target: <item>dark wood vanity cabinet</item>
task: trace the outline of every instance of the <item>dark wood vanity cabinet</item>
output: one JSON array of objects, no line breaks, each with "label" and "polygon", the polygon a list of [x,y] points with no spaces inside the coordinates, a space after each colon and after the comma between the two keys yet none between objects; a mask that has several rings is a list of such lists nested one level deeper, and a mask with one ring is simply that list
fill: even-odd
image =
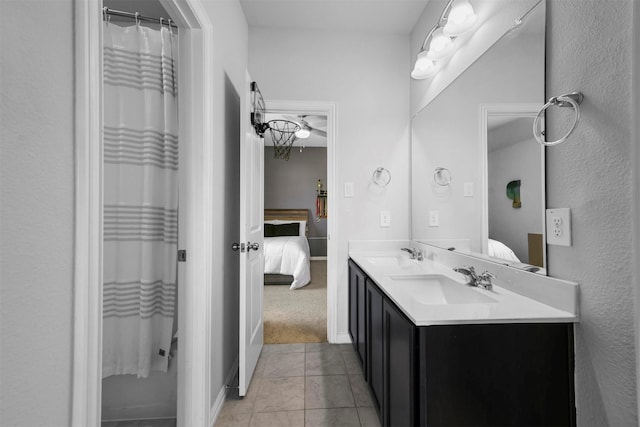
[{"label": "dark wood vanity cabinet", "polygon": [[366,274],[353,261],[349,260],[349,333],[357,355],[366,377],[366,346],[365,309],[365,296]]},{"label": "dark wood vanity cabinet", "polygon": [[[475,324],[416,326],[354,262],[350,260],[350,322],[349,329],[357,334],[363,318],[365,326],[363,371],[383,426],[575,426],[573,328],[572,323],[500,324]],[[359,284],[362,277],[364,285],[364,316],[360,319]],[[355,344],[356,352],[361,346]]]}]

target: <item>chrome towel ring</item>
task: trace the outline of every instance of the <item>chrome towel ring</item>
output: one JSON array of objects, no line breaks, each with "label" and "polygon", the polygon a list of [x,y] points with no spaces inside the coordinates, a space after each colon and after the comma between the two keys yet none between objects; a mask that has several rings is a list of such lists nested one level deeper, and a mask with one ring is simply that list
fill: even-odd
[{"label": "chrome towel ring", "polygon": [[379,167],[373,172],[372,179],[375,184],[379,186],[384,187],[389,184],[391,180],[391,176],[390,171],[383,167]]},{"label": "chrome towel ring", "polygon": [[[533,131],[535,139],[544,146],[553,146],[564,142],[571,134],[575,129],[580,118],[580,110],[579,106],[583,100],[584,96],[581,92],[574,92],[550,98],[549,100],[542,108],[535,117],[533,125]],[[573,107],[575,114],[574,120],[568,132],[561,138],[555,141],[546,141],[545,131],[542,130],[540,124],[545,111],[551,106],[566,107]]]},{"label": "chrome towel ring", "polygon": [[434,171],[433,179],[436,184],[440,186],[448,186],[451,182],[452,177],[449,169],[442,167],[436,167]]}]

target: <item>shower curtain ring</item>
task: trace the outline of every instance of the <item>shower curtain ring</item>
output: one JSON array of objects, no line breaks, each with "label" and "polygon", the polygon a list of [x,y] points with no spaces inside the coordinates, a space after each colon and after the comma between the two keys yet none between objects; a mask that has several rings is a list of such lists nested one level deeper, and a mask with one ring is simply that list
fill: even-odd
[{"label": "shower curtain ring", "polygon": [[163,23],[163,17],[161,17],[159,18],[160,24],[161,29],[162,29]]},{"label": "shower curtain ring", "polygon": [[135,12],[135,23],[136,27],[139,27],[140,22],[139,21],[139,14],[140,16],[139,12]]}]

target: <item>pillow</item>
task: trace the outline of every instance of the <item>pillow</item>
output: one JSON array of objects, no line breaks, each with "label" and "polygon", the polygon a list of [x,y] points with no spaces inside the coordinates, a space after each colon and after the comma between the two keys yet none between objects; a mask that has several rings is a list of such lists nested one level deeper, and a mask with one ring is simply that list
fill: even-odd
[{"label": "pillow", "polygon": [[298,236],[299,234],[300,224],[294,222],[294,223],[275,224],[271,224],[265,223],[264,228],[264,237],[292,236]]},{"label": "pillow", "polygon": [[[298,223],[299,225],[299,234],[296,234],[302,236],[306,236],[306,221],[302,220],[303,221],[279,220],[275,219],[277,220],[270,220],[264,221],[265,227],[266,230],[266,224],[285,224]],[[265,237],[274,237],[272,236],[267,236],[265,233]]]}]

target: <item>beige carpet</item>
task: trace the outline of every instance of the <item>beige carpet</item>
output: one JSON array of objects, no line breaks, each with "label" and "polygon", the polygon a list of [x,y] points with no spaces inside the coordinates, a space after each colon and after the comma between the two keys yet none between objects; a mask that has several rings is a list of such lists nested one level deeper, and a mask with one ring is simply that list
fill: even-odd
[{"label": "beige carpet", "polygon": [[288,285],[265,285],[264,290],[264,344],[286,343],[327,342],[326,293],[326,261],[311,261],[311,284],[299,289],[290,290]]}]

